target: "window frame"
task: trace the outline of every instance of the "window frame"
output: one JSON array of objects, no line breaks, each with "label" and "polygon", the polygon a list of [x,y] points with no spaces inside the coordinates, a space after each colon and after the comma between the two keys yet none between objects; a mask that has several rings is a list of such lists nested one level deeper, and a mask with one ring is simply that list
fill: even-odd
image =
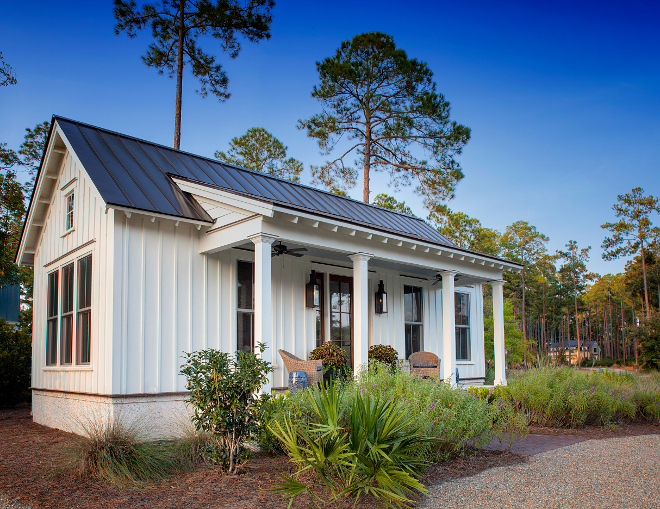
[{"label": "window frame", "polygon": [[[409,326],[412,335],[413,326],[418,329],[419,339],[419,351],[424,351],[425,336],[424,319],[424,287],[412,285],[404,284],[402,293],[403,297],[403,304],[404,344],[404,351],[405,359],[408,359],[411,354],[416,352],[413,348],[412,342],[410,346],[410,352],[408,352],[408,330]],[[419,321],[410,321],[407,319],[406,306],[406,289],[409,288],[419,291],[419,304]]]},{"label": "window frame", "polygon": [[[76,261],[74,260],[65,264],[60,267],[60,301],[59,305],[60,309],[60,335],[59,339],[60,351],[59,365],[65,366],[69,366],[73,365],[74,339],[75,341],[74,324],[76,301],[75,295],[76,293],[76,276],[75,272],[76,266]],[[65,283],[65,270],[70,271],[70,278]],[[70,285],[70,295],[65,295],[66,287]],[[69,303],[69,307],[65,310],[65,303]],[[68,330],[64,330],[68,323]],[[70,338],[70,343],[65,340]],[[67,336],[65,339],[65,331]],[[67,355],[69,359],[67,362]]]},{"label": "window frame", "polygon": [[[240,338],[239,333],[239,329],[243,315],[251,315],[250,326],[251,351],[253,354],[255,350],[254,337],[255,295],[255,262],[252,260],[237,258],[235,264],[236,274],[235,285],[236,291],[236,350],[246,351],[239,348],[239,342]],[[252,265],[252,308],[243,308],[239,307],[239,263],[246,263]]]},{"label": "window frame", "polygon": [[[459,320],[457,320],[456,311],[455,308],[455,323],[456,361],[467,362],[472,362],[471,322],[471,294],[467,292],[454,291],[454,307],[456,308],[456,301],[458,296],[465,296],[467,299],[467,325],[459,324]],[[465,346],[465,350],[467,353],[467,358],[459,357],[459,352],[464,349],[459,347],[459,329],[463,330],[467,330],[467,343]],[[460,341],[464,340],[460,337]]]},{"label": "window frame", "polygon": [[[94,306],[93,286],[94,268],[93,264],[94,256],[93,251],[89,251],[83,254],[62,260],[60,265],[46,273],[46,347],[44,369],[66,370],[77,369],[90,370],[92,362],[92,310]],[[88,264],[89,282],[89,296],[88,306],[80,309],[79,292],[79,280],[80,262],[89,258]],[[88,349],[87,353],[89,360],[85,362],[80,362],[79,337],[79,316],[83,313],[87,315],[88,335]],[[70,298],[71,304],[69,311],[64,309],[64,289],[63,273],[71,266],[72,275],[71,279],[72,289]],[[71,339],[70,345],[64,345],[65,321],[69,324]],[[51,362],[49,346],[55,349],[55,363]],[[51,322],[55,334],[53,338],[49,337]],[[70,354],[70,362],[64,362],[66,353]],[[51,295],[53,277],[55,285],[54,294]],[[56,303],[52,301],[53,295],[57,300]]]},{"label": "window frame", "polygon": [[[75,210],[75,189],[73,189],[65,195],[64,198],[64,207],[65,217],[64,234],[74,230],[75,226],[74,216]],[[71,208],[69,211],[69,202],[71,199]]]},{"label": "window frame", "polygon": [[[77,291],[77,295],[75,296],[76,306],[75,317],[76,315],[75,328],[75,363],[82,366],[91,364],[91,329],[92,319],[91,321],[93,290],[92,280],[93,266],[93,257],[91,252],[85,256],[80,257],[76,261],[76,276],[75,287]],[[87,306],[81,307],[80,267],[82,261],[86,261],[86,273],[85,278],[86,286],[85,293],[88,298]],[[81,317],[86,317],[87,325],[87,341],[87,360],[81,360],[82,355],[81,328]]]}]

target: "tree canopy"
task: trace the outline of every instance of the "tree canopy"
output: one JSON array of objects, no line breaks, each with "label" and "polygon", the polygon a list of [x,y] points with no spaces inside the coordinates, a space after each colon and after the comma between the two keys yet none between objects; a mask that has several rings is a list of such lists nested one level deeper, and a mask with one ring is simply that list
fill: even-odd
[{"label": "tree canopy", "polygon": [[440,204],[432,208],[427,219],[437,228],[439,232],[460,247],[478,252],[495,256],[499,255],[501,250],[501,234],[497,231],[489,228],[483,227],[479,220],[461,212],[453,212],[446,204]]},{"label": "tree canopy", "polygon": [[287,158],[287,147],[264,128],[251,128],[243,136],[232,138],[228,152],[216,151],[214,155],[219,160],[241,167],[296,182],[300,182],[300,175],[303,170],[303,163],[291,157]]},{"label": "tree canopy", "polygon": [[114,0],[115,35],[125,31],[130,38],[136,37],[137,33],[148,25],[151,29],[153,40],[142,59],[147,66],[156,68],[161,75],[167,72],[170,77],[177,76],[174,147],[180,149],[182,85],[183,67],[189,65],[192,73],[202,86],[196,91],[205,98],[209,92],[221,102],[229,98],[228,85],[229,81],[223,66],[216,62],[215,56],[202,50],[197,40],[202,37],[210,37],[220,42],[221,49],[233,59],[240,53],[241,47],[237,34],[252,42],[270,38],[271,11],[274,6],[274,0],[251,0],[247,2],[235,0],[163,0],[153,3],[147,3],[138,8],[135,0]]},{"label": "tree canopy", "polygon": [[404,201],[399,202],[392,196],[388,195],[384,193],[379,193],[374,199],[372,204],[383,208],[404,214],[416,217],[411,208],[406,205]]},{"label": "tree canopy", "polygon": [[430,203],[452,198],[457,184],[464,176],[456,157],[470,138],[470,129],[450,119],[450,104],[442,94],[437,93],[433,75],[427,64],[408,57],[404,50],[397,48],[391,36],[378,32],[358,34],[351,41],[344,41],[334,55],[316,64],[320,83],[313,88],[312,96],[320,101],[323,111],[306,120],[299,120],[299,128],[307,131],[308,136],[316,139],[323,155],[338,152],[323,165],[311,167],[314,182],[329,187],[351,188],[357,184],[358,171],[348,159],[353,158],[355,166],[361,166],[363,174],[363,202],[370,202],[370,183],[371,171],[387,171],[395,188],[416,184],[415,190]]},{"label": "tree canopy", "polygon": [[14,74],[13,68],[9,64],[5,62],[1,51],[0,53],[0,86],[6,86],[13,85],[17,84],[17,80]]}]

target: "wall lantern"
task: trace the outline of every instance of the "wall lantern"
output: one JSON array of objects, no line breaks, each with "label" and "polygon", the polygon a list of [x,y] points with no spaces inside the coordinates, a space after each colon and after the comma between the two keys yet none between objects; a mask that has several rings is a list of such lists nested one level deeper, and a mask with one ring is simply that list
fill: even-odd
[{"label": "wall lantern", "polygon": [[306,307],[311,308],[315,308],[320,307],[320,285],[317,279],[316,275],[315,270],[311,270],[310,279],[306,286]]},{"label": "wall lantern", "polygon": [[378,289],[375,295],[375,313],[380,314],[387,313],[387,295],[384,289],[384,284],[382,279],[379,283]]}]

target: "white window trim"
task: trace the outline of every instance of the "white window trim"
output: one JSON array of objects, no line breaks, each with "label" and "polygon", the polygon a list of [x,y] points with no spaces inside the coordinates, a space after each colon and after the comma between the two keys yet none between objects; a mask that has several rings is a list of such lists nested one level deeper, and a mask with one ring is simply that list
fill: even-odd
[{"label": "white window trim", "polygon": [[[76,256],[67,257],[59,261],[60,263],[45,274],[47,286],[48,276],[54,272],[58,272],[58,286],[57,290],[58,300],[57,312],[56,343],[57,362],[53,365],[47,365],[45,355],[42,370],[44,371],[94,371],[94,366],[92,353],[92,335],[90,330],[90,362],[83,364],[77,364],[77,318],[79,309],[78,306],[78,261],[90,255],[92,256],[92,299],[90,309],[93,310],[95,306],[94,289],[94,263],[95,255],[93,249],[82,254],[76,253]],[[61,291],[62,286],[61,269],[69,264],[74,263],[74,275],[73,277],[74,297],[72,336],[72,364],[61,364],[61,308],[62,304]],[[46,322],[48,319],[48,310],[46,304]],[[48,291],[48,287],[46,287],[46,295]],[[43,345],[45,350],[46,344]]]},{"label": "white window trim", "polygon": [[[428,290],[428,286],[419,281],[419,284],[412,284],[406,281],[402,281],[401,288],[402,335],[403,343],[403,355],[405,358],[406,344],[406,325],[419,325],[421,328],[421,351],[426,351],[427,343],[426,333],[428,328],[425,323],[426,314],[425,309]],[[407,322],[405,318],[405,286],[421,289],[421,322]]]},{"label": "white window trim", "polygon": [[469,332],[468,333],[469,348],[468,349],[470,353],[470,359],[460,359],[457,357],[455,358],[456,364],[467,365],[474,365],[475,363],[474,359],[475,353],[473,350],[474,345],[472,325],[473,323],[472,311],[473,303],[472,294],[469,292],[464,292],[455,290],[454,294],[468,295],[468,319],[469,323],[468,326],[462,326],[455,323],[455,328],[467,328]]},{"label": "white window trim", "polygon": [[[65,220],[64,229],[64,233],[62,237],[67,235],[75,230],[76,205],[75,189],[71,189],[69,192],[64,195],[64,222]],[[69,197],[73,196],[73,209],[71,212],[71,224],[69,228],[66,227],[69,216],[68,205]]]}]

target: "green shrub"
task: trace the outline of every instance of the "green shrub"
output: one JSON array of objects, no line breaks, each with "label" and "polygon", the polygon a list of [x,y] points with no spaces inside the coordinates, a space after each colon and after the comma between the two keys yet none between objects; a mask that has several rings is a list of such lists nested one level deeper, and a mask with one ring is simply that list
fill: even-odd
[{"label": "green shrub", "polygon": [[65,471],[81,477],[92,477],[113,484],[125,486],[139,486],[149,482],[166,478],[181,468],[173,457],[171,444],[151,442],[143,439],[140,424],[125,425],[118,419],[105,421],[100,420],[81,424],[84,431],[83,435],[75,435],[71,443],[63,448],[56,471]]},{"label": "green shrub", "polygon": [[660,370],[660,313],[655,313],[650,319],[642,321],[639,327],[629,327],[627,330],[631,332],[631,336],[637,338],[639,345],[639,349],[640,359],[644,369],[649,369]]},{"label": "green shrub", "polygon": [[[211,349],[201,351],[185,354],[186,361],[181,370],[187,379],[186,387],[191,393],[188,400],[194,407],[193,422],[197,430],[206,432],[212,436],[212,440],[204,447],[204,454],[211,461],[219,465],[230,474],[236,473],[237,469],[249,456],[249,451],[244,444],[252,438],[260,436],[265,406],[270,395],[259,395],[260,388],[267,382],[267,376],[273,369],[270,363],[259,358],[256,354],[238,351],[234,357],[226,353]],[[259,344],[259,348],[262,353],[266,345]]]},{"label": "green shrub", "polygon": [[30,400],[31,368],[31,311],[20,313],[19,324],[15,327],[7,323],[4,319],[0,318],[0,407],[10,407]]},{"label": "green shrub", "polygon": [[368,353],[368,358],[370,363],[377,362],[383,363],[388,365],[393,368],[396,367],[398,356],[398,352],[392,347],[388,345],[374,345],[369,348]]},{"label": "green shrub", "polygon": [[[369,391],[358,391],[347,405],[345,390],[336,384],[308,389],[303,396],[312,412],[307,421],[301,423],[286,414],[281,423],[275,420],[270,428],[272,432],[284,445],[297,470],[292,477],[281,475],[282,481],[275,489],[292,502],[300,495],[307,494],[312,501],[336,503],[345,496],[353,499],[356,506],[361,495],[368,495],[386,506],[404,506],[412,502],[408,497],[414,492],[427,492],[419,480],[420,472],[427,462],[417,451],[425,445],[434,442],[433,438],[424,433],[417,427],[411,426],[404,407],[397,401]],[[327,500],[323,500],[312,488],[318,483],[324,486]],[[307,471],[312,472],[313,480],[301,479],[300,474]]]}]

